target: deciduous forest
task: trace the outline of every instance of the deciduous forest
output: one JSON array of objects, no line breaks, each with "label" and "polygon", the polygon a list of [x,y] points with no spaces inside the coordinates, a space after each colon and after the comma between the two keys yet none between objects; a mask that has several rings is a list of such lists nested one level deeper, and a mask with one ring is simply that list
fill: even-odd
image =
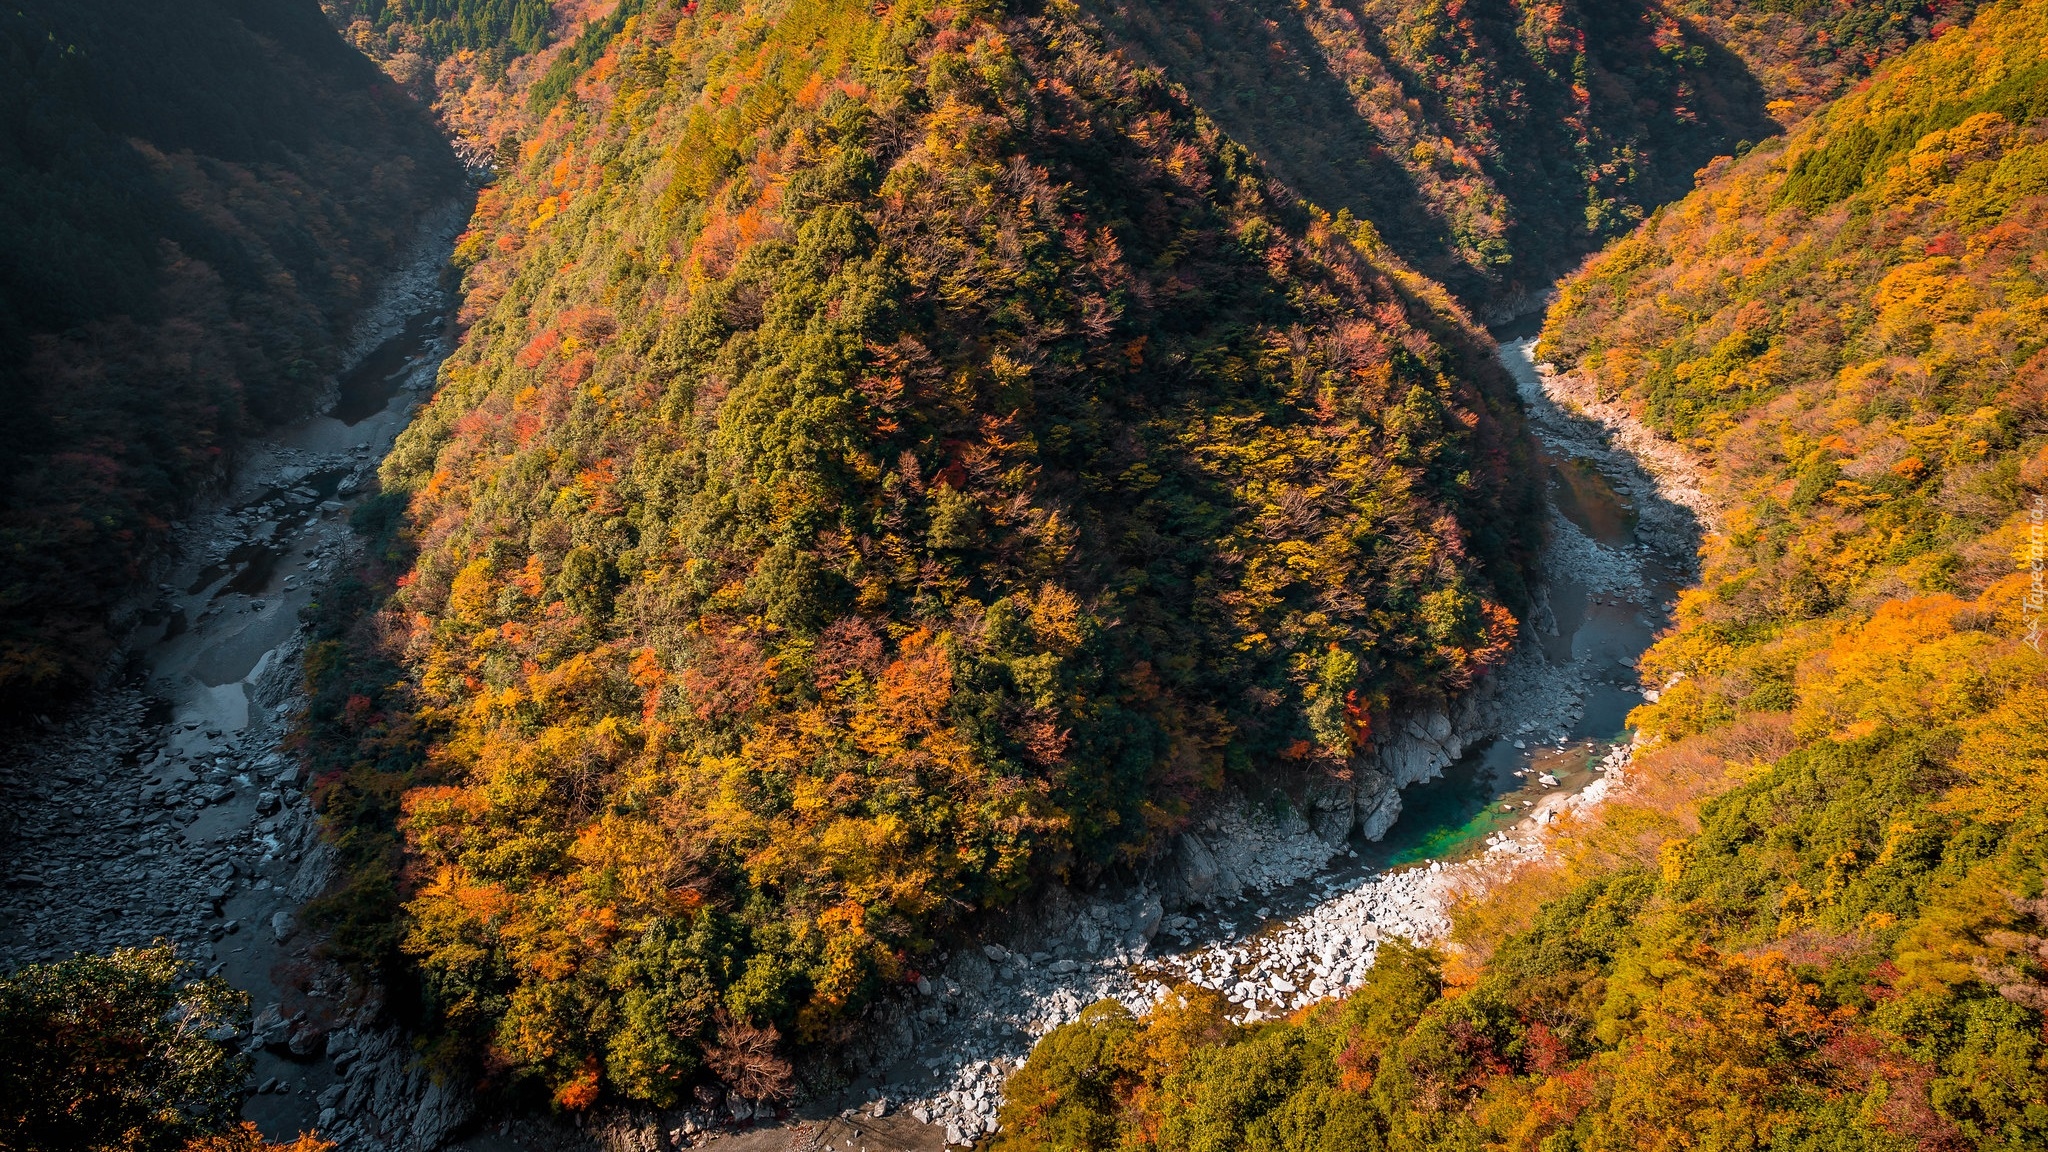
[{"label": "deciduous forest", "polygon": [[[446,1023],[571,1102],[605,1084],[642,1100],[673,1100],[696,1068],[754,1031],[830,1041],[961,916],[1158,849],[1232,773],[1340,774],[1378,716],[1481,675],[1512,643],[1532,525],[1510,390],[1478,334],[1439,289],[1404,269],[1364,223],[1301,205],[1172,89],[1112,57],[1076,12],[1025,17],[804,5],[660,14],[637,22],[483,202],[458,252],[469,265],[469,338],[385,468],[387,490],[409,500],[403,592],[377,624],[417,677],[408,693],[327,697],[342,721],[431,748],[403,805],[404,941]],[[334,787],[372,797],[381,787],[347,772]]]},{"label": "deciduous forest", "polygon": [[[1210,111],[1233,75],[1260,75],[1244,31],[1201,38],[1123,12],[711,7],[636,13],[577,38],[598,60],[557,103],[535,102],[516,156],[463,240],[470,332],[436,399],[385,467],[398,598],[335,639],[315,681],[335,758],[329,800],[358,868],[324,908],[339,936],[388,944],[356,958],[417,972],[451,1061],[485,1059],[501,1082],[542,1084],[566,1108],[612,1094],[662,1104],[701,1073],[728,1078],[748,1046],[830,1044],[962,919],[1047,883],[1156,853],[1204,798],[1234,779],[1340,775],[1377,720],[1469,683],[1512,644],[1534,542],[1513,405],[1454,297],[1411,268],[1443,275],[1472,306],[1499,306],[1527,285],[1488,267],[1554,267],[1635,218],[1716,151],[1744,150],[1847,88],[1889,52],[1946,27],[1924,10],[1716,10],[1661,30],[1640,13],[1554,34],[1608,54],[1567,58],[1487,49],[1485,12],[1428,13],[1375,54],[1339,33],[1388,26],[1390,13],[1320,11],[1313,51],[1350,67],[1352,106],[1311,120],[1239,119],[1248,154]],[[1335,216],[1282,175],[1317,170],[1322,123],[1395,137],[1375,100],[1405,117],[1405,135],[1480,138],[1460,193],[1435,194],[1419,151],[1339,189]],[[1426,101],[1361,86],[1374,68],[1435,93]],[[1551,339],[1561,336],[1599,263],[1568,287]],[[1462,72],[1425,48],[1461,38]],[[1523,93],[1582,102],[1580,121]],[[1522,134],[1517,116],[1578,141]],[[1686,823],[1697,793],[1656,819]],[[1684,708],[1697,679],[1654,712]]]},{"label": "deciduous forest", "polygon": [[1967,19],[1970,4],[1860,3],[1517,4],[1486,0],[1417,3],[1410,0],[1156,4],[1091,0],[1115,42],[1177,83],[1232,136],[1257,151],[1292,189],[1330,210],[1346,209],[1367,220],[1410,265],[1440,281],[1482,315],[1510,316],[1597,244],[1634,226],[1650,208],[1689,191],[1696,168],[1767,138],[1868,72],[1877,59],[1930,31],[1931,22]]},{"label": "deciduous forest", "polygon": [[[1630,783],[1457,907],[1446,939],[1382,942],[1365,985],[1279,1019],[1244,1024],[1218,993],[1185,985],[1146,1013],[1106,1000],[1046,1035],[1007,1084],[996,1150],[2019,1149],[2048,1145],[2048,670],[2038,645],[2048,472],[2048,9],[2038,0],[1196,0],[329,0],[324,5],[35,3],[0,14],[0,714],[61,708],[103,669],[169,525],[232,469],[240,439],[317,406],[353,320],[434,206],[482,183],[456,249],[460,338],[351,519],[364,555],[305,611],[293,741],[334,872],[297,920],[406,1035],[421,1068],[500,1111],[565,1116],[797,1096],[797,1067],[845,1049],[877,1007],[1034,895],[1137,877],[1225,798],[1344,788],[1385,734],[1485,683],[1545,615],[1545,468],[1487,324],[1548,308],[1538,349],[1571,394],[1644,427],[1695,465],[1717,514],[1673,623],[1643,658]],[[0,1132],[126,1148],[279,1149],[236,1121],[246,1004],[163,945],[0,974],[0,1033],[62,1040],[0,1055],[9,1097],[67,1092],[69,1113],[0,1101]]]}]

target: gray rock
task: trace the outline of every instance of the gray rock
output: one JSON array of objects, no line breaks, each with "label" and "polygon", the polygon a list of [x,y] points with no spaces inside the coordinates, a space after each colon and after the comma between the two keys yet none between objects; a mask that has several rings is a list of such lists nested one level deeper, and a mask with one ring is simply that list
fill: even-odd
[{"label": "gray rock", "polygon": [[1334,845],[1344,843],[1356,821],[1355,788],[1347,785],[1331,785],[1312,790],[1307,799],[1308,821],[1311,828],[1318,837]]},{"label": "gray rock", "polygon": [[953,976],[963,987],[976,992],[987,991],[993,979],[993,970],[986,958],[978,952],[966,952],[958,957],[951,966]]},{"label": "gray rock", "polygon": [[269,1047],[284,1044],[289,1026],[281,1014],[280,1006],[274,1003],[264,1008],[252,1021],[250,1033],[252,1047]]},{"label": "gray rock", "polygon": [[300,1023],[289,1032],[286,1046],[292,1056],[302,1059],[309,1059],[319,1054],[324,1048],[327,1035],[326,1029],[309,1021]]},{"label": "gray rock", "polygon": [[1155,937],[1160,928],[1164,914],[1164,909],[1160,898],[1156,895],[1148,892],[1144,902],[1138,910],[1133,928],[1142,938],[1148,941]]},{"label": "gray rock", "polygon": [[1214,856],[1194,833],[1185,833],[1179,837],[1176,849],[1180,878],[1185,889],[1196,902],[1215,894],[1217,886],[1218,866]]},{"label": "gray rock", "polygon": [[1452,736],[1452,727],[1446,714],[1440,710],[1428,713],[1424,720],[1428,740],[1443,746]]},{"label": "gray rock", "polygon": [[1184,876],[1183,883],[1191,895],[1190,903],[1215,906],[1220,902],[1236,898],[1247,883],[1223,856],[1211,850],[1195,834],[1187,833],[1180,838]]},{"label": "gray rock", "polygon": [[470,1119],[473,1109],[468,1092],[437,1080],[430,1080],[420,1097],[410,1122],[411,1138],[410,1146],[416,1152],[430,1152],[445,1143],[453,1133]]},{"label": "gray rock", "polygon": [[[1399,790],[1378,773],[1361,773],[1361,787],[1358,794],[1357,825],[1361,835],[1369,841],[1379,841],[1398,819],[1403,807]],[[1369,789],[1364,779],[1369,775],[1371,779]]]}]

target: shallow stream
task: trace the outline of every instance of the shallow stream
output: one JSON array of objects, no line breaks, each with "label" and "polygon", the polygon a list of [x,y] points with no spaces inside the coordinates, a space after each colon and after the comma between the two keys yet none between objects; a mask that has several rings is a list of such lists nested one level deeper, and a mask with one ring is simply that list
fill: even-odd
[{"label": "shallow stream", "polygon": [[[1671,609],[1692,568],[1689,541],[1683,533],[1639,533],[1638,497],[1621,491],[1641,475],[1625,452],[1586,453],[1587,438],[1598,438],[1591,425],[1560,412],[1546,396],[1533,358],[1534,324],[1496,333],[1501,358],[1535,411],[1537,436],[1551,507],[1601,549],[1632,558],[1635,578],[1617,587],[1610,570],[1596,574],[1557,564],[1547,574],[1549,607],[1557,628],[1536,633],[1545,655],[1557,668],[1577,670],[1584,689],[1578,717],[1562,729],[1533,716],[1529,731],[1500,736],[1470,751],[1438,779],[1412,786],[1403,793],[1403,814],[1384,839],[1361,852],[1362,859],[1380,868],[1463,858],[1521,819],[1544,792],[1578,792],[1595,780],[1606,749],[1629,738],[1627,715],[1646,699],[1635,668],[1639,657],[1670,620]],[[1560,781],[1553,789],[1539,783],[1546,774]]]}]

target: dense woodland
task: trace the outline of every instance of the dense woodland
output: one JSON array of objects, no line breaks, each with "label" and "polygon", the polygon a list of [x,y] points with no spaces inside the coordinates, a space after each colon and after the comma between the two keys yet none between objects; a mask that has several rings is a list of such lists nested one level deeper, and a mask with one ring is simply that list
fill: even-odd
[{"label": "dense woodland", "polygon": [[[1535,519],[1510,383],[1441,290],[1400,268],[1365,224],[1303,206],[1159,78],[1129,69],[1071,8],[1022,17],[966,9],[793,2],[667,9],[636,20],[481,203],[458,253],[468,268],[467,339],[385,467],[386,488],[410,501],[396,546],[416,550],[395,604],[371,622],[407,666],[407,692],[314,654],[323,721],[379,755],[329,775],[329,812],[355,821],[360,883],[328,906],[344,938],[392,884],[408,897],[402,940],[451,1043],[479,1045],[507,1078],[538,1077],[563,1105],[583,1106],[602,1092],[672,1102],[701,1068],[726,1075],[756,1047],[841,1038],[873,996],[910,972],[946,925],[1053,877],[1086,878],[1160,847],[1234,773],[1340,778],[1379,718],[1480,676],[1512,642]],[[440,782],[403,796],[404,863],[379,867],[376,831],[410,771]]]},{"label": "dense woodland", "polygon": [[645,0],[430,0],[422,4],[397,0],[322,0],[322,9],[347,41],[373,60],[407,93],[431,108],[454,147],[475,171],[509,171],[517,167],[519,142],[535,130],[536,120],[567,96],[577,79],[599,60],[630,18],[649,6]]},{"label": "dense woodland", "polygon": [[309,1134],[283,1144],[266,1141],[253,1125],[239,1119],[249,1058],[216,1038],[248,1023],[248,998],[219,977],[202,977],[167,944],[116,951],[106,956],[80,956],[0,974],[0,1142],[24,1152],[88,1148],[96,1152],[332,1152],[333,1144]]},{"label": "dense woodland", "polygon": [[[863,1007],[940,943],[948,927],[1051,879],[1084,879],[1160,850],[1202,801],[1230,782],[1341,779],[1378,721],[1469,684],[1513,642],[1535,527],[1524,443],[1505,383],[1456,305],[1405,254],[1496,304],[1524,285],[1499,268],[1555,265],[1689,182],[1693,165],[1771,133],[1940,21],[1928,8],[1720,6],[1666,27],[1638,12],[1315,11],[1305,54],[1236,26],[1251,9],[1228,5],[1163,68],[1162,28],[1077,4],[890,7],[793,2],[621,7],[556,45],[542,85],[508,77],[525,108],[462,245],[468,332],[437,397],[386,464],[387,499],[364,517],[402,591],[386,608],[335,612],[309,669],[318,701],[311,743],[352,879],[317,908],[343,955],[413,981],[443,1058],[580,1109],[607,1095],[667,1104],[701,1074],[765,1097],[788,1089],[758,1056],[843,1038]],[[1358,213],[1302,201],[1286,173],[1315,170],[1312,134],[1251,118],[1268,165],[1208,113],[1232,76],[1282,84],[1310,58],[1343,63],[1354,104],[1328,115],[1360,131]],[[386,42],[422,27],[392,16]]]},{"label": "dense woodland", "polygon": [[110,650],[109,609],[138,583],[169,519],[227,467],[238,438],[253,427],[304,412],[336,368],[336,339],[414,234],[421,212],[456,195],[461,177],[428,117],[331,32],[312,3],[201,2],[174,10],[150,3],[23,1],[0,12],[0,514],[0,713],[47,707],[90,680]]},{"label": "dense woodland", "polygon": [[[1106,47],[1186,88],[1190,99],[1299,195],[1370,222],[1401,258],[1487,318],[1525,309],[1574,260],[1688,190],[1699,166],[1775,134],[1841,92],[1888,54],[1969,16],[1977,0],[1695,0],[1679,5],[1613,0],[1581,5],[1439,0],[1213,0],[1173,4],[1084,0]],[[326,0],[327,11],[350,39],[433,107],[460,147],[481,164],[504,159],[604,52],[646,0],[548,4],[543,0]]]},{"label": "dense woodland", "polygon": [[1214,994],[1188,988],[1141,1021],[1109,1004],[1049,1036],[1011,1084],[999,1149],[1248,1149],[2038,1148],[2048,1141],[2048,898],[2048,665],[2037,646],[2043,603],[2029,585],[2042,560],[2033,513],[2048,503],[2048,8],[2007,2],[1901,59],[1794,133],[1707,173],[1699,191],[1650,219],[1567,281],[1545,327],[1544,354],[1702,456],[1726,520],[1707,548],[1705,577],[1643,669],[1665,692],[1631,719],[1658,742],[1638,758],[1633,790],[1560,838],[1555,855],[1466,910],[1448,950],[1383,949],[1363,991],[1275,1025],[1235,1027]]},{"label": "dense woodland", "polygon": [[[2026,634],[2027,508],[2047,490],[2048,20],[2039,3],[1759,2],[1032,2],[344,0],[313,8],[212,0],[192,10],[27,3],[9,10],[0,211],[0,684],[12,709],[79,685],[107,651],[106,608],[136,580],[167,519],[225,467],[240,433],[300,411],[331,374],[336,335],[457,169],[428,116],[495,177],[460,244],[466,336],[357,518],[374,563],[328,590],[312,620],[304,749],[344,872],[306,919],[391,991],[439,1069],[570,1111],[611,1099],[667,1106],[705,1077],[756,1100],[788,1096],[791,1054],[832,1044],[955,932],[1045,882],[1086,881],[1149,858],[1227,787],[1340,783],[1378,726],[1481,678],[1515,643],[1537,546],[1538,491],[1512,390],[1467,311],[1507,312],[1583,252],[1625,233],[1563,285],[1543,348],[1577,379],[1699,455],[1727,518],[1675,629],[1651,653],[1635,789],[1461,917],[1442,951],[1388,945],[1364,990],[1286,1021],[1240,1028],[1196,988],[1139,1020],[1108,1004],[1047,1038],[1009,1088],[1003,1148],[2025,1148],[2048,1142],[2048,900],[2043,894],[2048,678]],[[191,1044],[168,1070],[109,1055],[148,1047],[169,1010],[231,1017],[239,1007],[163,953],[127,953],[0,979],[0,1030],[66,1041],[13,1046],[0,1077],[104,1085],[86,1103],[130,1147],[241,1149],[224,1049]]]}]

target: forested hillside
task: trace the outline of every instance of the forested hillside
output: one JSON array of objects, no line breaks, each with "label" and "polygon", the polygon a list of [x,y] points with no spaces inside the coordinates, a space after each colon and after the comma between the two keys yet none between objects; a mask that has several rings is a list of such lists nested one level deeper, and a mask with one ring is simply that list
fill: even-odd
[{"label": "forested hillside", "polygon": [[239,436],[253,426],[301,412],[336,365],[334,341],[412,234],[420,213],[459,190],[459,173],[426,117],[329,31],[313,4],[212,0],[185,6],[25,1],[0,12],[0,435],[0,712],[35,708],[87,680],[108,652],[107,609],[135,584],[168,519],[223,468]]},{"label": "forested hillside", "polygon": [[1234,1027],[1213,995],[1192,989],[1140,1022],[1110,1004],[1045,1040],[1011,1086],[1000,1148],[1323,1149],[1354,1148],[2036,1148],[2048,1141],[2048,899],[2048,665],[2040,653],[2042,524],[2048,502],[2048,7],[2011,1],[1905,56],[1788,137],[1708,172],[1700,190],[1652,218],[1569,280],[1550,315],[1542,347],[1575,381],[1698,452],[1727,522],[1707,547],[1705,578],[1642,668],[1662,696],[1632,717],[1658,743],[1636,757],[1634,785],[1593,824],[1566,831],[1554,856],[1468,911],[1448,954],[1384,947],[1363,991],[1279,1025]]},{"label": "forested hillside", "polygon": [[1370,222],[1408,263],[1450,287],[1468,306],[1494,313],[1527,306],[1580,256],[1641,220],[1646,210],[1686,193],[1699,166],[1771,136],[1840,91],[1881,59],[1951,21],[1966,20],[1974,3],[1838,0],[1796,4],[1751,0],[1696,0],[1690,3],[1515,4],[1496,0],[1204,0],[1194,3],[1087,0],[1117,44],[1189,89],[1194,101],[1297,191],[1332,211],[1343,208]]},{"label": "forested hillside", "polygon": [[[446,1037],[489,1049],[489,1066],[582,1107],[601,1093],[667,1103],[705,1066],[751,1096],[775,1094],[774,1043],[841,1038],[876,992],[911,973],[943,927],[1057,876],[1082,880],[1156,849],[1226,780],[1340,777],[1376,721],[1468,683],[1508,650],[1536,521],[1510,382],[1439,288],[1403,270],[1364,227],[1305,207],[1171,88],[1110,55],[1078,12],[779,0],[659,10],[636,18],[482,202],[463,242],[469,330],[431,403],[384,466],[417,556],[381,626],[408,684],[315,648],[316,722],[356,743],[323,777],[357,873],[324,912],[359,934],[386,884],[409,894],[403,947],[422,968]],[[375,834],[412,771],[439,782],[404,796],[402,875]]]},{"label": "forested hillside", "polygon": [[322,0],[322,8],[347,41],[371,58],[412,97],[431,107],[454,147],[475,168],[496,170],[516,168],[519,142],[533,130],[535,122],[566,95],[576,80],[602,57],[629,18],[649,6],[645,0],[431,0],[424,4],[391,0]]}]

